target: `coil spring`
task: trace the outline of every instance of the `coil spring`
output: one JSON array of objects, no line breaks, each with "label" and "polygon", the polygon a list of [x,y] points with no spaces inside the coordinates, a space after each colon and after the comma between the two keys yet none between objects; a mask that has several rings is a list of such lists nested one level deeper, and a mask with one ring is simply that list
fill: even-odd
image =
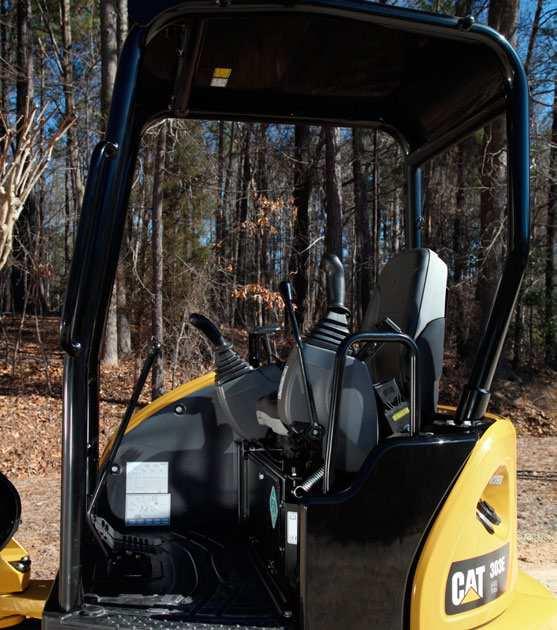
[{"label": "coil spring", "polygon": [[309,492],[314,485],[324,477],[325,468],[326,467],[322,466],[313,473],[301,484],[295,487],[293,492],[295,497],[299,499]]}]

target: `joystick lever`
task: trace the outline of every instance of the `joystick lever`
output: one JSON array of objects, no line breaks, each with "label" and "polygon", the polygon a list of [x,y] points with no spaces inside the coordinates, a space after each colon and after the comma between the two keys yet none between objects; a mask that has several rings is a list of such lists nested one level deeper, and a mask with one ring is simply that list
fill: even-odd
[{"label": "joystick lever", "polygon": [[326,273],[327,300],[329,309],[344,314],[348,314],[349,312],[345,305],[345,298],[346,294],[345,283],[344,269],[340,259],[335,255],[331,254],[327,254],[322,257],[321,269]]},{"label": "joystick lever", "polygon": [[210,320],[202,314],[194,313],[190,315],[190,323],[207,337],[207,338],[215,348],[226,344],[225,340],[219,328]]},{"label": "joystick lever", "polygon": [[190,314],[190,323],[201,332],[202,332],[213,346],[215,350],[216,381],[220,385],[235,380],[241,376],[251,371],[252,367],[232,349],[232,344],[226,341],[218,327],[205,316],[197,313]]}]

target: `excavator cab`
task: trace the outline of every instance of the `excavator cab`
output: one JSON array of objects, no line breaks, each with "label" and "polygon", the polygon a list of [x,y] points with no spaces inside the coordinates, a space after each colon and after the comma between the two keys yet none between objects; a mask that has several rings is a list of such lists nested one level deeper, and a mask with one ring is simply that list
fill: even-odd
[{"label": "excavator cab", "polygon": [[[529,145],[527,80],[517,54],[502,36],[469,18],[453,18],[357,0],[317,0],[255,3],[244,0],[128,0],[132,27],[120,59],[107,133],[93,153],[61,325],[61,343],[65,352],[61,537],[59,572],[39,610],[21,603],[30,587],[25,551],[12,546],[21,507],[13,487],[0,476],[3,500],[14,504],[1,524],[0,626],[15,625],[25,618],[40,617],[44,629],[112,628],[358,630],[373,628],[404,630],[548,628],[557,625],[557,603],[550,593],[518,570],[516,543],[516,437],[511,421],[487,413],[491,387],[529,254]],[[247,357],[243,357],[203,313],[191,314],[192,334],[203,334],[214,348],[214,370],[165,394],[136,412],[137,401],[159,347],[153,346],[121,424],[103,454],[99,455],[99,355],[125,223],[132,177],[142,133],[150,124],[167,117],[196,119],[372,127],[387,132],[399,143],[407,182],[404,250],[382,269],[360,328],[353,329],[345,299],[345,271],[337,257],[324,253],[322,265],[327,301],[324,315],[304,336],[297,326],[290,283],[282,282],[281,291],[294,342],[286,361],[278,360],[270,349],[273,329],[258,330]],[[506,116],[508,135],[508,245],[504,270],[458,408],[443,407],[438,400],[443,361],[447,267],[438,254],[423,246],[422,165],[497,116]],[[20,578],[12,585],[2,579],[8,568]],[[267,349],[265,362],[258,349],[262,339]]]}]

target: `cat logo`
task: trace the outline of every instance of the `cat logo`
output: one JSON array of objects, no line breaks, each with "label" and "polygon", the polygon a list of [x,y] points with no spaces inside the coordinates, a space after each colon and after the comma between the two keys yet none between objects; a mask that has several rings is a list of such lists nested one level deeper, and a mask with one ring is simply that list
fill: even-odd
[{"label": "cat logo", "polygon": [[452,605],[457,606],[476,601],[483,598],[484,588],[484,579],[486,566],[481,565],[474,568],[470,569],[465,573],[461,571],[457,571],[453,573],[451,581],[451,595]]},{"label": "cat logo", "polygon": [[507,580],[509,545],[503,547],[484,555],[452,563],[446,587],[445,602],[446,613],[450,615],[461,613],[485,604],[495,599],[505,592]]}]

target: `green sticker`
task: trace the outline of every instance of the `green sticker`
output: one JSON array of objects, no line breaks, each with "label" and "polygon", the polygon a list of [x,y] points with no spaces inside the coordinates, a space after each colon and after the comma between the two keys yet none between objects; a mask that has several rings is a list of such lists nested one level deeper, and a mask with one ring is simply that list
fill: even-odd
[{"label": "green sticker", "polygon": [[269,508],[273,530],[275,528],[277,523],[278,517],[278,503],[276,490],[273,485],[269,498]]}]

